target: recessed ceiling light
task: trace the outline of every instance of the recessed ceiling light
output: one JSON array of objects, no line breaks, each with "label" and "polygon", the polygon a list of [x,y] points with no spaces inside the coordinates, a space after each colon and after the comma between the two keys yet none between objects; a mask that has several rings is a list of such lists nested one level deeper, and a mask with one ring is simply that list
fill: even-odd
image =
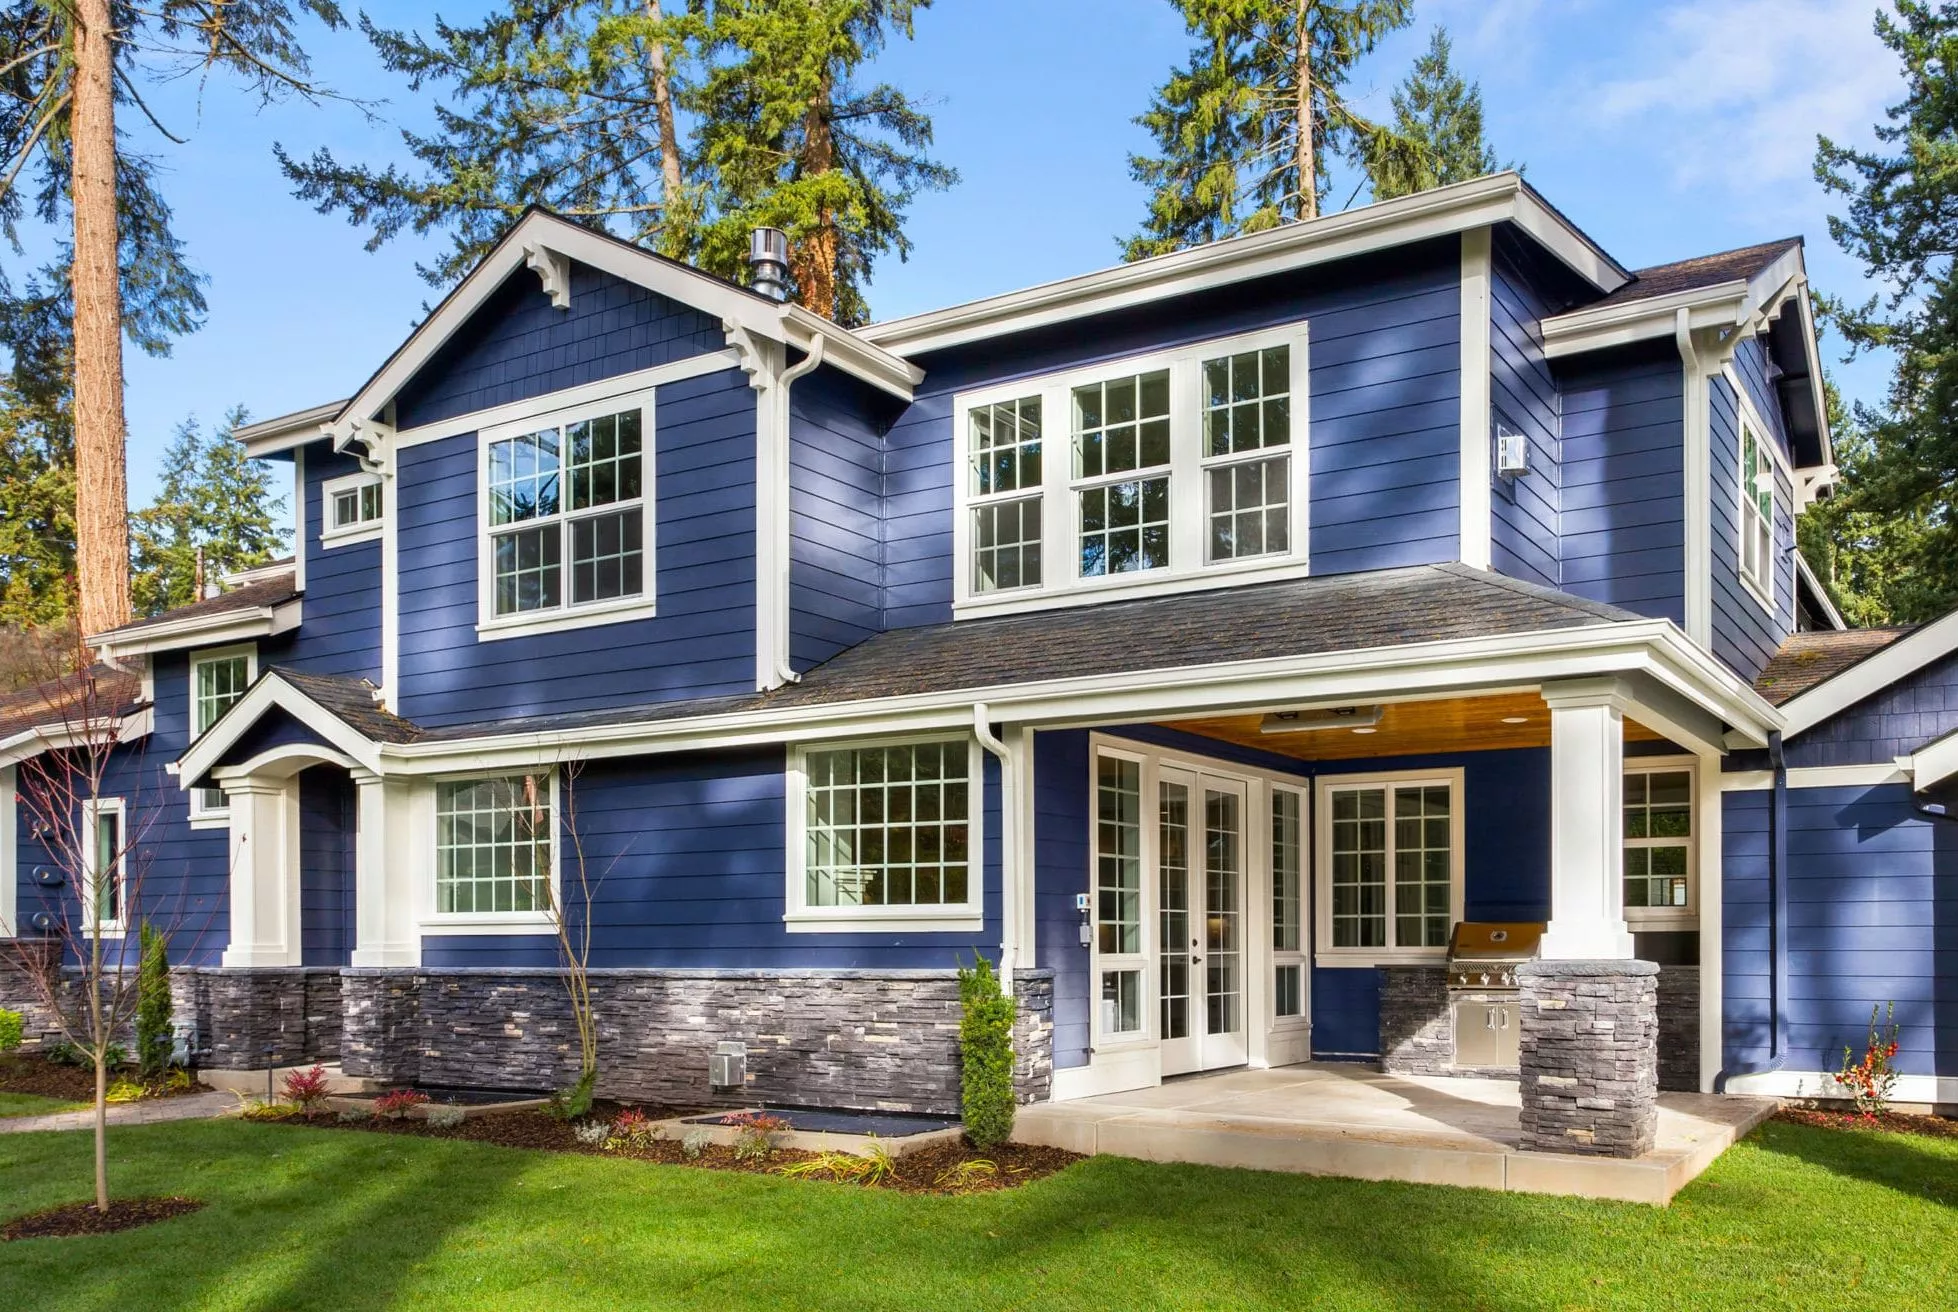
[{"label": "recessed ceiling light", "polygon": [[1502,718],[1501,722],[1509,725],[1523,724],[1528,722],[1528,717],[1524,716],[1509,716]]},{"label": "recessed ceiling light", "polygon": [[1358,734],[1372,734],[1378,731],[1374,728],[1370,727],[1355,727],[1352,732]]}]

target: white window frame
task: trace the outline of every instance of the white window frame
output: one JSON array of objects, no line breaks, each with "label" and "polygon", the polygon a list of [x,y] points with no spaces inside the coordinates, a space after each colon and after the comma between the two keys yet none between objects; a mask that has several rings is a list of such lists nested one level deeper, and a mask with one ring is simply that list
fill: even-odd
[{"label": "white window frame", "polygon": [[[565,821],[562,805],[562,770],[546,765],[446,774],[430,779],[426,787],[418,789],[413,806],[419,838],[417,846],[426,856],[426,878],[420,881],[418,927],[423,934],[434,936],[556,934],[563,887],[561,876]],[[439,912],[439,786],[525,776],[544,775],[548,783],[551,826],[548,882],[549,908],[541,911]]]},{"label": "white window frame", "polygon": [[[1156,874],[1160,839],[1155,793],[1162,767],[1160,759],[1142,748],[1096,739],[1091,740],[1087,781],[1088,864],[1085,884],[1089,901],[1090,963],[1088,994],[1092,1054],[1098,1055],[1160,1044],[1159,924],[1161,897]],[[1099,890],[1100,851],[1099,796],[1100,778],[1099,763],[1104,759],[1125,761],[1136,766],[1138,785],[1138,916],[1138,951],[1131,953],[1105,953],[1100,946]],[[1133,1031],[1111,1031],[1105,1026],[1100,999],[1104,974],[1135,972],[1139,980],[1140,1029]],[[1247,960],[1255,955],[1247,949]]]},{"label": "white window frame", "polygon": [[[1271,798],[1264,807],[1267,880],[1270,889],[1271,921],[1275,931],[1278,870],[1275,851],[1276,799],[1281,793],[1295,797],[1298,808],[1298,949],[1280,949],[1273,934],[1269,971],[1271,975],[1269,1025],[1273,1030],[1310,1029],[1311,988],[1309,974],[1312,967],[1313,929],[1313,810],[1310,787],[1303,781],[1293,786],[1273,781],[1268,784]],[[1301,972],[1301,1012],[1293,1017],[1277,1015],[1277,970],[1295,965]]]},{"label": "white window frame", "polygon": [[[1652,929],[1698,929],[1700,910],[1699,876],[1702,816],[1699,762],[1694,756],[1625,757],[1622,775],[1684,773],[1688,775],[1689,833],[1684,843],[1686,858],[1687,901],[1684,907],[1634,907],[1628,903],[1623,906],[1624,918],[1629,926]],[[1624,836],[1622,801],[1618,829],[1621,846],[1676,846],[1677,840],[1630,839]],[[1627,877],[1621,872],[1621,882]]]},{"label": "white window frame", "polygon": [[1465,770],[1461,766],[1435,770],[1395,771],[1326,776],[1315,779],[1313,805],[1314,937],[1316,964],[1332,967],[1433,963],[1446,960],[1447,946],[1402,947],[1396,942],[1395,881],[1392,816],[1387,819],[1386,945],[1382,947],[1338,947],[1333,943],[1332,795],[1340,790],[1383,787],[1391,794],[1395,787],[1416,786],[1447,787],[1450,791],[1450,930],[1465,917]]},{"label": "white window frame", "polygon": [[17,920],[18,906],[19,869],[17,846],[20,813],[19,809],[17,765],[0,765],[0,939],[22,936]]},{"label": "white window frame", "polygon": [[[986,804],[982,750],[973,735],[938,733],[885,738],[824,740],[792,745],[788,753],[785,782],[786,878],[784,924],[787,933],[974,933],[984,929],[985,817]],[[855,750],[963,741],[967,751],[967,870],[967,899],[962,904],[826,907],[807,904],[808,781],[807,754],[811,751]]]},{"label": "white window frame", "polygon": [[[1785,476],[1792,488],[1797,483],[1784,454],[1736,370],[1730,364],[1722,373],[1736,400],[1735,456],[1736,484],[1735,526],[1736,572],[1743,586],[1770,615],[1774,614],[1777,564],[1776,520],[1783,501],[1779,481]],[[1758,451],[1766,452],[1771,502],[1767,522],[1767,537],[1759,578],[1746,568],[1749,516],[1759,514],[1750,497],[1754,476],[1745,467],[1748,430],[1754,432]]]},{"label": "white window frame", "polygon": [[[1220,582],[1250,582],[1304,575],[1309,571],[1310,360],[1308,324],[1297,322],[959,393],[953,406],[954,612],[959,618],[1072,605],[1101,598],[1158,595],[1215,586]],[[1132,480],[1133,474],[1076,479],[1071,393],[1076,387],[1168,369],[1170,376],[1170,539],[1168,568],[1092,577],[1079,576],[1079,491],[1087,486]],[[1042,479],[1037,491],[1042,503],[1042,579],[1040,585],[985,593],[975,590],[972,519],[976,505],[1015,499],[1025,492],[978,497],[973,492],[970,412],[977,407],[1038,396],[1042,404]],[[1287,446],[1212,458],[1203,455],[1202,361],[1281,345],[1290,346],[1291,439]],[[1289,551],[1237,559],[1208,561],[1208,469],[1214,465],[1276,455],[1288,451]]]},{"label": "white window frame", "polygon": [[[188,742],[195,743],[210,726],[199,726],[199,670],[202,665],[244,657],[246,661],[245,689],[249,689],[256,681],[259,672],[256,643],[245,643],[193,653],[188,663],[188,689],[187,718],[190,731]],[[207,804],[204,788],[190,788],[189,793],[189,814],[193,829],[223,828],[229,823],[229,805],[215,806]]]},{"label": "white window frame", "polygon": [[[655,390],[642,388],[572,405],[541,409],[523,418],[482,429],[478,432],[476,469],[478,618],[475,630],[479,641],[564,631],[652,617],[656,612],[657,575]],[[641,451],[641,498],[610,503],[609,511],[639,506],[642,517],[642,594],[575,605],[570,601],[572,564],[568,543],[560,561],[562,603],[555,608],[501,616],[494,614],[494,537],[498,530],[510,531],[515,525],[492,525],[490,515],[490,451],[494,444],[540,431],[635,409],[640,411]],[[576,516],[566,509],[569,488],[560,454],[560,510],[549,524],[561,531]]]},{"label": "white window frame", "polygon": [[[130,840],[127,825],[127,808],[123,798],[85,799],[82,805],[83,840],[82,851],[83,876],[80,890],[81,931],[85,937],[120,938],[124,936],[129,917],[127,869]],[[113,920],[97,920],[93,913],[103,874],[98,865],[97,830],[101,817],[112,814],[116,817],[119,842],[115,858],[115,870],[109,874],[115,885],[118,916]]]},{"label": "white window frame", "polygon": [[[378,474],[359,472],[327,480],[321,486],[320,525],[319,542],[323,548],[334,548],[380,539],[388,512],[385,482]],[[348,491],[357,493],[369,487],[377,488],[380,500],[379,515],[370,519],[357,518],[348,524],[340,524],[336,517],[337,498]]]}]

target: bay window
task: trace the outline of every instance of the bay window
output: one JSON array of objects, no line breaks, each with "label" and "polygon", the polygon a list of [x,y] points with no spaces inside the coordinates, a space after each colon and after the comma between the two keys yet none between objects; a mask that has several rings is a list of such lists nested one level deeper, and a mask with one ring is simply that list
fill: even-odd
[{"label": "bay window", "polygon": [[1432,775],[1403,773],[1324,779],[1319,782],[1318,829],[1320,911],[1317,944],[1321,956],[1369,962],[1441,958],[1455,922],[1461,918],[1463,853],[1462,772],[1454,769]]}]

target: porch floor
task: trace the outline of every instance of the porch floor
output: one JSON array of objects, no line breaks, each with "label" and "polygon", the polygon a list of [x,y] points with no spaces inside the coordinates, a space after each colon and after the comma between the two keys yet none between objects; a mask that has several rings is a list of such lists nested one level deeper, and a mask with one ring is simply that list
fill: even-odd
[{"label": "porch floor", "polygon": [[1270,1069],[1241,1069],[1171,1080],[1154,1088],[1030,1106],[1018,1112],[1015,1139],[1086,1153],[1105,1153],[1153,1160],[1609,1199],[1662,1205],[1779,1105],[1774,1099],[1662,1093],[1655,1149],[1640,1158],[1626,1160],[1524,1151],[1519,1146],[1519,1089],[1513,1080],[1396,1076],[1351,1063],[1309,1063]]}]

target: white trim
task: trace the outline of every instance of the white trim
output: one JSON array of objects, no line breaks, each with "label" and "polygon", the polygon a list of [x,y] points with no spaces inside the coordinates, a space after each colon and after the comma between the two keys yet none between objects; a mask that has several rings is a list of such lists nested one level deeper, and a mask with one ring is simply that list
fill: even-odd
[{"label": "white trim", "polygon": [[[1845,631],[1849,626],[1804,555],[1798,548],[1794,554],[1797,577],[1797,592],[1802,582],[1806,582],[1812,595],[1818,600],[1822,609],[1822,615],[1832,630]],[[1791,603],[1791,610],[1796,609]]]},{"label": "white trim", "polygon": [[[1731,363],[1731,357],[1722,363],[1720,374],[1734,394],[1736,402],[1736,502],[1735,508],[1737,574],[1744,588],[1763,606],[1772,621],[1775,615],[1777,512],[1780,506],[1779,476],[1787,476],[1791,484],[1795,481],[1790,464]],[[1770,483],[1770,511],[1767,517],[1767,544],[1761,566],[1766,579],[1751,577],[1746,568],[1746,541],[1749,513],[1759,514],[1748,497],[1759,472],[1745,469],[1748,430],[1754,430],[1756,450],[1767,452]]]},{"label": "white trim", "polygon": [[[1781,1071],[1733,1077],[1727,1084],[1726,1092],[1739,1095],[1849,1100],[1851,1095],[1837,1083],[1832,1073],[1817,1071]],[[1958,1076],[1904,1074],[1899,1076],[1890,1098],[1893,1103],[1939,1105],[1958,1104]]]},{"label": "white trim", "polygon": [[1958,610],[1907,634],[1834,677],[1787,701],[1780,709],[1787,722],[1783,732],[1790,739],[1958,649]]},{"label": "white trim", "polygon": [[286,711],[313,733],[372,773],[380,774],[380,748],[289,683],[276,668],[260,679],[226,717],[189,747],[178,759],[177,770],[181,787],[211,771],[231,746],[270,709]]},{"label": "white trim", "polygon": [[[1900,759],[1896,762],[1848,765],[1791,768],[1786,771],[1788,788],[1869,787],[1897,783],[1911,783],[1916,763],[1923,757],[1921,752],[1915,756]],[[1760,791],[1773,787],[1773,772],[1767,770],[1726,771],[1719,776],[1719,789],[1724,792]],[[1917,786],[1921,788],[1931,781],[1921,780]]]},{"label": "white trim", "polygon": [[[387,480],[379,474],[362,471],[323,481],[320,491],[320,523],[319,544],[325,549],[378,540],[382,535],[389,508],[387,504]],[[357,519],[346,525],[337,525],[336,520],[336,502],[339,494],[349,491],[358,491],[370,486],[381,489],[379,514],[373,519]]]},{"label": "white trim", "polygon": [[[536,409],[506,423],[479,430],[476,441],[477,641],[482,642],[644,619],[656,615],[656,415],[654,391],[644,390],[575,405]],[[641,514],[642,589],[638,594],[578,605],[572,601],[574,567],[569,526],[581,518],[632,509],[636,502],[624,500],[574,511],[570,502],[569,450],[561,445],[559,456],[559,509],[547,518],[496,525],[490,520],[490,451],[494,444],[549,429],[561,430],[581,420],[632,411],[639,410],[641,493],[636,504]],[[560,538],[559,606],[498,616],[495,612],[495,536],[540,528],[556,532]]]},{"label": "white trim", "polygon": [[[1302,321],[990,385],[955,396],[953,410],[954,450],[953,487],[954,615],[960,619],[1073,606],[1087,600],[1160,595],[1309,574],[1310,364],[1309,326]],[[1208,469],[1218,462],[1203,456],[1201,370],[1204,360],[1279,346],[1289,347],[1291,438],[1286,447],[1241,454],[1241,459],[1287,456],[1290,546],[1286,552],[1211,563],[1207,559]],[[1140,473],[1075,476],[1072,390],[1098,382],[1161,371],[1169,372],[1170,463]],[[1079,576],[1079,491],[1145,477],[1169,480],[1169,563],[1165,568],[1091,577]],[[1042,406],[1042,479],[1037,488],[976,498],[971,486],[970,413],[974,408],[1037,396]],[[974,591],[972,521],[975,506],[1036,497],[1042,506],[1042,577],[1039,585],[992,592]]]},{"label": "white trim", "polygon": [[[985,822],[984,753],[969,728],[965,732],[860,740],[796,742],[787,754],[785,782],[785,853],[784,926],[790,934],[864,932],[932,933],[939,932],[975,933],[983,929],[985,902]],[[967,750],[967,900],[963,903],[879,907],[867,906],[812,907],[807,904],[807,756],[810,751],[834,751],[929,744],[963,743]]]},{"label": "white trim", "polygon": [[1491,569],[1492,542],[1491,447],[1492,439],[1491,326],[1492,229],[1480,228],[1461,233],[1460,320],[1460,411],[1459,540],[1461,562],[1479,569]]},{"label": "white trim", "polygon": [[21,931],[17,922],[19,876],[17,842],[19,825],[18,778],[17,766],[11,764],[0,764],[0,938],[17,937]]},{"label": "white trim", "polygon": [[124,635],[92,635],[87,640],[101,659],[118,661],[135,656],[232,643],[283,633],[300,626],[303,614],[302,601],[296,598],[271,606],[262,606],[190,616],[174,620],[160,620]]},{"label": "white trim", "polygon": [[1925,745],[1906,758],[1900,758],[1899,765],[1911,775],[1916,789],[1922,791],[1958,773],[1958,731],[1945,735]]},{"label": "white trim", "polygon": [[[1337,792],[1374,787],[1385,789],[1391,809],[1391,795],[1397,785],[1447,786],[1450,793],[1450,931],[1465,916],[1466,818],[1465,768],[1455,766],[1431,770],[1395,770],[1318,776],[1313,779],[1312,834],[1314,903],[1313,954],[1316,967],[1349,967],[1438,962],[1446,959],[1447,944],[1432,946],[1337,947],[1333,942],[1332,815],[1331,796]],[[1395,862],[1387,860],[1385,927],[1390,940],[1396,938]],[[1390,853],[1394,825],[1390,809],[1386,821]]]},{"label": "white trim", "polygon": [[[246,676],[239,697],[218,714],[217,720],[244,699],[259,675],[256,643],[246,643],[218,649],[198,651],[187,661],[188,715],[192,743],[217,724],[216,718],[211,724],[200,728],[197,723],[199,711],[199,671],[203,666],[245,658]],[[190,788],[188,797],[189,815],[193,828],[218,828],[229,827],[229,805],[215,807],[206,805],[200,788]]]},{"label": "white trim", "polygon": [[1698,1019],[1699,1049],[1698,1088],[1710,1094],[1724,1064],[1724,811],[1721,793],[1721,756],[1713,751],[1699,755],[1695,797],[1700,882],[1697,907],[1699,987]]},{"label": "white trim", "polygon": [[[1663,295],[1606,305],[1585,307],[1542,320],[1546,357],[1554,359],[1676,334],[1681,315],[1694,333],[1734,334],[1773,317],[1781,304],[1806,287],[1802,247],[1795,243],[1751,279],[1735,279]],[[1820,359],[1814,348],[1812,320],[1805,318],[1812,358]]]},{"label": "white trim", "polygon": [[1162,1084],[1161,1053],[1159,1045],[1150,1044],[1091,1054],[1091,1061],[1083,1066],[1056,1068],[1053,1073],[1050,1101],[1058,1102],[1153,1087]]},{"label": "white trim", "polygon": [[397,431],[393,439],[397,449],[479,432],[484,429],[518,424],[541,413],[572,410],[641,392],[651,392],[660,386],[725,371],[739,365],[739,353],[731,348],[706,353],[513,402],[504,403]]},{"label": "white trim", "polygon": [[285,779],[314,765],[332,765],[351,770],[359,768],[358,763],[339,751],[320,745],[301,743],[290,743],[270,748],[240,764],[218,767],[210,772],[211,779],[223,783],[240,783],[258,780]]},{"label": "white trim", "polygon": [[232,433],[232,437],[244,445],[249,456],[262,457],[288,450],[296,451],[321,438],[320,428],[344,410],[349,401],[345,399],[312,406],[305,409],[238,427]]},{"label": "white trim", "polygon": [[[128,871],[128,857],[134,846],[129,834],[126,803],[122,797],[86,798],[81,806],[82,836],[81,846],[82,878],[77,891],[81,930],[84,937],[121,938],[126,933],[130,915]],[[103,872],[98,868],[98,850],[97,825],[102,817],[111,814],[117,818],[118,849],[114,856],[113,880],[118,914],[113,920],[97,920],[93,913]]]},{"label": "white trim", "polygon": [[1546,204],[1513,170],[1193,248],[867,327],[855,334],[862,340],[908,356],[1224,286],[1507,221],[1516,223],[1555,257],[1605,294],[1625,284],[1631,276]]},{"label": "white trim", "polygon": [[[439,936],[556,934],[556,918],[550,909],[562,906],[562,863],[565,821],[561,797],[562,770],[552,763],[529,767],[441,776],[416,789],[409,799],[415,854],[409,858],[412,869],[420,872],[415,891],[416,924],[422,935]],[[439,792],[442,785],[476,783],[525,775],[544,775],[549,792],[550,834],[549,904],[545,911],[475,912],[439,912]]]},{"label": "white trim", "polygon": [[1675,316],[1675,341],[1682,360],[1682,383],[1683,605],[1686,636],[1710,651],[1712,638],[1711,519],[1711,390],[1707,380],[1710,367],[1693,330],[1689,310],[1680,307]]},{"label": "white trim", "polygon": [[[400,703],[400,588],[399,513],[384,513],[381,523],[380,572],[380,706],[392,712],[397,711]],[[399,487],[394,476],[395,462],[390,462],[385,472],[384,501],[400,502]]]},{"label": "white trim", "polygon": [[[1689,833],[1684,844],[1688,857],[1686,906],[1680,907],[1638,907],[1625,902],[1623,910],[1627,925],[1635,932],[1698,928],[1701,918],[1701,871],[1705,864],[1706,849],[1703,836],[1706,791],[1700,786],[1701,758],[1695,754],[1664,756],[1625,756],[1622,775],[1686,772],[1689,778]],[[1637,842],[1652,843],[1652,839],[1638,840],[1626,837],[1621,840],[1627,845]]]}]

